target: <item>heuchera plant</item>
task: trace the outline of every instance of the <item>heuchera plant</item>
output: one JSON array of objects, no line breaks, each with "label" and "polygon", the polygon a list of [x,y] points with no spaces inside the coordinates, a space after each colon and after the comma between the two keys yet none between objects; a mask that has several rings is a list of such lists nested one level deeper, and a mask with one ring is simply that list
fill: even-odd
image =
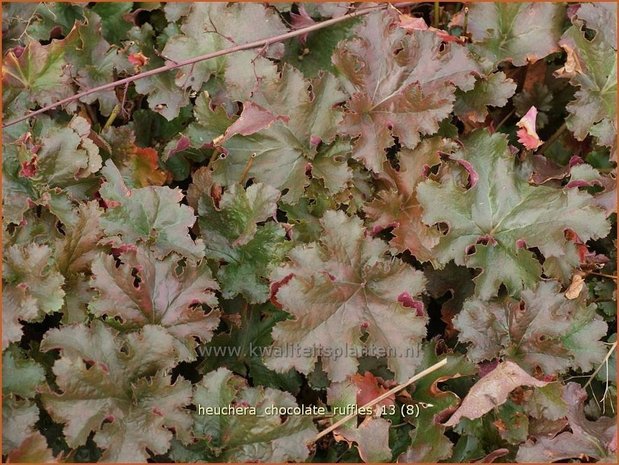
[{"label": "heuchera plant", "polygon": [[[405,4],[313,3],[135,3],[3,3],[3,41],[3,459],[12,462],[199,462],[335,462],[612,461],[616,456],[616,110],[617,86],[616,3],[411,3]],[[389,391],[440,360],[446,364],[405,388]],[[256,45],[184,65],[182,61],[256,41]],[[322,407],[327,415],[294,414],[295,407]],[[370,402],[369,410],[336,427],[335,423]],[[233,407],[252,414],[206,414]],[[267,408],[289,409],[289,415],[267,415]],[[88,92],[127,77],[126,83]]]}]

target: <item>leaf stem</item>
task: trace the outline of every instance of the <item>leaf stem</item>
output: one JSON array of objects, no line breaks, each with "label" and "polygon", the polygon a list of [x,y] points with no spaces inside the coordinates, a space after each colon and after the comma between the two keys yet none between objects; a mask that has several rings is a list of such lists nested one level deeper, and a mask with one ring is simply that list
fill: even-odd
[{"label": "leaf stem", "polygon": [[[122,79],[93,88],[63,99],[5,123],[2,127],[6,128],[33,117],[91,94],[114,88],[141,79],[153,76],[161,73],[240,51],[269,46],[269,45],[303,35],[338,23],[353,18],[365,15],[372,12],[388,8],[391,4],[387,3],[381,5],[364,8],[345,15],[327,20],[286,33],[220,50],[181,61],[175,62]],[[393,6],[400,7],[414,5],[415,2],[395,3]]]},{"label": "leaf stem", "polygon": [[497,132],[515,112],[516,110],[514,107],[497,125],[495,129],[495,132]]},{"label": "leaf stem", "polygon": [[469,10],[468,6],[465,6],[464,9],[464,19],[463,30],[462,37],[463,35],[466,39],[468,36],[468,14]]},{"label": "leaf stem", "polygon": [[544,155],[547,149],[551,147],[554,142],[563,134],[567,128],[567,124],[565,121],[545,143],[544,143],[539,152],[539,154]]},{"label": "leaf stem", "polygon": [[[445,358],[440,361],[418,373],[405,382],[398,385],[367,403],[360,408],[361,409],[372,407],[383,400],[400,391],[416,381],[437,370],[447,364],[447,358]],[[357,413],[352,412],[333,424],[329,427],[321,432],[314,438],[314,442],[333,431],[357,415]]]},{"label": "leaf stem", "polygon": [[434,1],[433,17],[432,19],[433,27],[437,28],[439,27],[440,11],[440,5],[438,1]]},{"label": "leaf stem", "polygon": [[113,123],[120,112],[121,108],[120,104],[116,104],[113,109],[102,130],[103,131],[104,131],[110,127]]}]

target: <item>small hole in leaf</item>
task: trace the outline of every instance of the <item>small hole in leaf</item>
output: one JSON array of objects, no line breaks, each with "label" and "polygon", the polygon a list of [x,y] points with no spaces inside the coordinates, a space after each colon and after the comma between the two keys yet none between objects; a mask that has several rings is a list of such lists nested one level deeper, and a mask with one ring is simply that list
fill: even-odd
[{"label": "small hole in leaf", "polygon": [[141,279],[138,274],[138,270],[134,268],[131,273],[132,277],[134,278],[133,282],[133,286],[136,288],[139,288],[141,281]]},{"label": "small hole in leaf", "polygon": [[447,223],[443,222],[440,222],[436,224],[436,226],[438,230],[442,235],[446,235],[449,231],[449,227]]},{"label": "small hole in leaf", "polygon": [[584,32],[585,38],[589,41],[593,41],[596,35],[596,34],[595,30],[586,27],[584,28]]}]

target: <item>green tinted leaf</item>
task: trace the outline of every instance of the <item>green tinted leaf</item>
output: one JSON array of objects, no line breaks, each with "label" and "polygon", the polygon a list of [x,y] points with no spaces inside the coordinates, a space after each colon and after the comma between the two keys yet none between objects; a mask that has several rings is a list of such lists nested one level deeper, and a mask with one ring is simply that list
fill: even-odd
[{"label": "green tinted leaf", "polygon": [[181,344],[177,346],[183,360],[190,360],[195,358],[194,348],[195,344],[194,338],[198,338],[205,342],[209,340],[219,321],[218,311],[205,312],[200,304],[207,305],[212,308],[217,305],[217,299],[213,293],[218,287],[205,263],[196,266],[181,263],[181,258],[172,253],[160,261],[145,249],[139,247],[126,250],[117,258],[123,263],[119,266],[113,256],[101,254],[94,259],[92,266],[93,278],[90,284],[97,291],[97,295],[89,304],[90,311],[98,316],[118,317],[127,327],[141,327],[154,324],[161,326],[170,334],[179,340]]},{"label": "green tinted leaf", "polygon": [[559,50],[558,43],[562,29],[565,8],[563,4],[553,3],[478,3],[470,5],[468,13],[468,29],[475,45],[471,48],[493,67],[504,61],[509,61],[518,66],[522,66],[529,62],[533,62]]},{"label": "green tinted leaf", "polygon": [[45,382],[45,373],[43,367],[37,363],[27,358],[23,352],[18,347],[13,345],[8,348],[3,354],[3,371],[2,388],[4,396],[13,395],[17,395],[23,398],[32,398],[36,394],[35,389]]},{"label": "green tinted leaf", "polygon": [[[74,93],[70,85],[70,77],[64,65],[65,48],[62,43],[55,41],[45,46],[33,40],[28,43],[24,49],[11,49],[4,58],[2,70],[3,78],[3,105],[5,118],[20,116],[35,105],[46,106]],[[75,106],[69,104],[69,108]]]},{"label": "green tinted leaf", "polygon": [[417,187],[417,197],[424,210],[423,220],[427,225],[446,224],[448,230],[433,249],[436,264],[441,266],[452,260],[459,265],[483,269],[475,279],[477,293],[483,300],[494,295],[503,283],[511,294],[517,294],[524,288],[533,287],[540,277],[541,265],[529,249],[536,246],[544,257],[556,257],[564,255],[569,244],[564,235],[567,228],[574,232],[584,241],[608,234],[608,225],[603,212],[592,204],[592,197],[575,189],[564,189],[530,185],[516,172],[515,161],[508,151],[506,138],[498,133],[491,135],[485,130],[475,132],[464,142],[464,149],[453,156],[453,162],[464,166],[467,179],[463,186],[460,177],[452,173],[439,183],[429,179]]},{"label": "green tinted leaf", "polygon": [[596,314],[594,305],[587,306],[585,296],[569,301],[561,292],[557,282],[542,282],[535,291],[526,290],[521,293],[521,301],[508,299],[486,302],[474,299],[466,301],[462,311],[454,320],[454,326],[460,331],[459,340],[472,343],[467,356],[474,361],[490,360],[496,357],[513,359],[532,372],[537,366],[547,374],[559,373],[569,369],[580,369],[585,373],[601,362],[606,352],[604,345],[600,340],[606,333],[607,326],[601,317]]},{"label": "green tinted leaf", "polygon": [[237,126],[248,112],[256,113],[256,106],[245,105],[241,118],[226,131],[222,144],[228,155],[214,164],[215,179],[225,185],[241,182],[243,173],[259,182],[267,183],[283,191],[288,190],[281,199],[291,203],[297,201],[309,183],[308,171],[316,177],[322,178],[333,193],[339,192],[350,177],[345,158],[346,147],[333,150],[329,146],[333,141],[342,114],[333,107],[344,100],[344,95],[339,89],[336,79],[331,74],[322,74],[310,82],[305,80],[300,72],[286,65],[279,80],[266,82],[253,96],[253,101],[273,116],[264,125],[241,128]]},{"label": "green tinted leaf", "polygon": [[100,188],[101,196],[108,204],[109,208],[102,217],[101,223],[107,235],[119,235],[124,243],[134,244],[142,242],[152,247],[158,256],[165,256],[172,251],[198,261],[204,254],[201,241],[195,241],[190,237],[188,229],[194,224],[195,219],[192,208],[179,203],[184,196],[179,189],[171,189],[167,187],[148,187],[136,189],[129,189],[115,165],[109,160],[101,171],[108,181]]},{"label": "green tinted leaf", "polygon": [[467,92],[458,92],[456,101],[454,107],[454,112],[463,119],[475,122],[483,122],[488,113],[487,106],[500,107],[505,106],[509,98],[513,96],[516,90],[516,84],[502,72],[495,72],[475,82],[475,88]]},{"label": "green tinted leaf", "polygon": [[568,54],[567,61],[564,67],[557,72],[559,76],[569,78],[571,84],[579,88],[575,95],[575,100],[569,103],[567,108],[570,113],[566,121],[569,128],[578,140],[583,140],[588,133],[594,135],[598,140],[600,144],[610,146],[615,143],[617,80],[616,70],[617,56],[615,43],[606,43],[602,34],[597,34],[594,39],[588,40],[579,26],[572,26],[563,34],[560,44]]},{"label": "green tinted leaf", "polygon": [[215,188],[209,171],[203,168],[194,174],[194,182],[189,191],[190,201],[198,207],[200,234],[204,239],[207,257],[226,264],[219,266],[217,276],[222,284],[222,293],[225,298],[231,298],[240,293],[251,303],[262,303],[268,299],[268,277],[272,269],[281,262],[289,248],[285,239],[285,231],[282,226],[274,222],[265,222],[270,218],[275,218],[277,205],[280,194],[278,190],[266,184],[254,184],[246,189],[234,184],[222,194],[218,192],[213,198],[212,193]]},{"label": "green tinted leaf", "polygon": [[102,28],[105,39],[111,43],[118,44],[124,39],[131,26],[131,24],[123,17],[132,10],[133,2],[100,2],[93,6],[92,10],[96,12],[102,19]]},{"label": "green tinted leaf", "polygon": [[60,393],[49,391],[42,395],[43,404],[54,420],[64,424],[64,433],[69,447],[76,447],[85,443],[90,433],[94,431],[94,442],[105,451],[101,460],[134,462],[145,461],[150,454],[166,453],[173,435],[169,428],[174,428],[178,437],[187,438],[190,419],[184,408],[191,400],[191,383],[181,379],[171,384],[171,378],[162,371],[174,365],[178,356],[174,347],[174,338],[156,326],[146,326],[143,331],[121,338],[99,321],[95,321],[91,327],[75,325],[49,331],[41,343],[41,350],[59,349],[62,355],[53,368]]},{"label": "green tinted leaf", "polygon": [[45,245],[27,244],[29,245],[16,245],[5,250],[3,268],[3,350],[11,342],[19,341],[23,333],[20,321],[41,321],[46,314],[55,312],[60,310],[63,304],[65,293],[62,288],[65,279],[56,269],[53,263],[51,249]]},{"label": "green tinted leaf", "polygon": [[[198,410],[194,416],[194,432],[199,441],[193,448],[194,457],[228,462],[259,461],[267,462],[302,461],[308,457],[309,453],[308,447],[316,433],[310,417],[302,415],[290,415],[285,418],[264,412],[266,408],[275,406],[284,408],[297,406],[294,398],[291,394],[274,389],[261,387],[248,387],[244,379],[234,375],[224,367],[207,374],[196,388],[193,401]],[[233,414],[229,415],[208,413],[200,414],[199,407],[216,409],[233,405],[254,409],[253,413],[249,410],[244,414]]]}]

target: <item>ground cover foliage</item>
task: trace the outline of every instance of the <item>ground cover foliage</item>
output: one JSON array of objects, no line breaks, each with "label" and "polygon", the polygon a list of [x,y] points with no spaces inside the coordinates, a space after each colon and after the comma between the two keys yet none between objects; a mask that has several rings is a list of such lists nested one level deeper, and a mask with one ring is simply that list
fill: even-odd
[{"label": "ground cover foliage", "polygon": [[[84,97],[3,129],[3,459],[11,462],[176,461],[455,462],[614,461],[616,450],[616,302],[616,5],[612,3],[421,4],[386,7],[298,37],[196,63]],[[195,3],[3,3],[3,122],[88,89],[184,59],[292,31],[374,5],[342,3]],[[445,357],[446,365],[318,440],[315,436],[343,415],[267,415],[266,407],[359,407]],[[207,415],[199,407],[255,408],[253,415]]]}]

